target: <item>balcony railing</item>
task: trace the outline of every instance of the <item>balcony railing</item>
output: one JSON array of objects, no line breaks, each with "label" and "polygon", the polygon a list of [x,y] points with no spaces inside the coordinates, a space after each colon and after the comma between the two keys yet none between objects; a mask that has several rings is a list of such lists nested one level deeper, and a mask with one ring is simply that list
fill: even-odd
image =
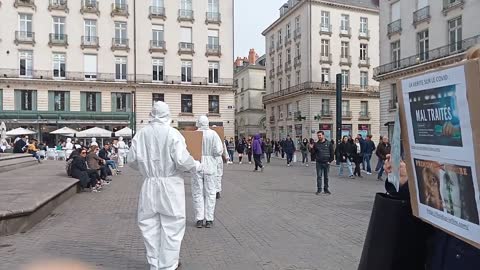
[{"label": "balcony railing", "polygon": [[[263,101],[270,101],[279,98],[289,96],[294,96],[302,94],[306,91],[320,93],[334,93],[336,90],[336,83],[307,82],[306,82],[263,96]],[[379,88],[376,86],[366,86],[362,88],[360,85],[347,85],[342,87],[344,94],[368,95],[369,96],[379,97]]]},{"label": "balcony railing", "polygon": [[328,25],[321,25],[320,28],[320,34],[331,35],[332,33],[332,25],[330,24]]},{"label": "balcony railing", "polygon": [[217,12],[206,12],[206,23],[217,24],[221,24],[221,14]]},{"label": "balcony railing", "polygon": [[269,72],[269,78],[274,78],[275,76],[275,70],[273,67]]},{"label": "balcony railing", "polygon": [[351,27],[348,27],[344,28],[340,27],[340,31],[339,36],[342,37],[349,37],[350,39],[351,35]]},{"label": "balcony railing", "polygon": [[401,33],[402,29],[401,23],[401,19],[400,19],[398,20],[397,20],[388,24],[387,28],[388,36],[390,36],[397,33]]},{"label": "balcony railing", "polygon": [[112,51],[115,50],[124,50],[129,51],[129,39],[123,38],[112,38],[112,48],[111,46]]},{"label": "balcony railing", "polygon": [[15,43],[16,45],[21,44],[35,44],[35,34],[34,32],[20,31],[15,31]]},{"label": "balcony railing", "polygon": [[330,110],[324,109],[326,110],[322,109],[321,113],[320,111],[320,116],[322,119],[326,119],[334,117],[333,116],[333,112]]},{"label": "balcony railing", "polygon": [[78,121],[89,121],[93,124],[98,123],[98,121],[102,121],[102,123],[107,123],[118,124],[120,121],[127,124],[134,119],[135,114],[131,112],[101,112],[67,111],[56,112],[54,111],[37,111],[39,110],[32,111],[10,110],[0,111],[0,119],[8,119],[20,121],[25,120],[34,120],[43,123],[50,123],[55,124],[72,122],[75,123]]},{"label": "balcony railing", "polygon": [[269,119],[270,123],[274,123],[275,121],[275,116],[270,116]]},{"label": "balcony railing", "polygon": [[193,43],[183,42],[179,42],[179,46],[178,53],[181,54],[192,54],[192,56],[195,52],[194,49],[194,45]]},{"label": "balcony railing", "polygon": [[359,31],[359,35],[358,38],[361,39],[370,40],[370,30],[366,29],[368,30],[363,30],[363,32],[361,28]]},{"label": "balcony railing", "polygon": [[282,49],[283,47],[283,43],[280,41],[279,40],[276,44],[276,49],[277,51]]},{"label": "balcony railing", "polygon": [[385,64],[374,69],[374,78],[381,75],[394,71],[400,70],[431,61],[437,60],[443,58],[462,53],[480,42],[480,35],[478,35],[473,37],[438,48],[429,51],[421,54],[417,54],[400,60],[398,61]]},{"label": "balcony railing", "polygon": [[301,29],[295,29],[294,32],[294,40],[296,40],[301,37]]},{"label": "balcony railing", "polygon": [[369,68],[370,66],[370,58],[368,57],[363,57],[365,58],[360,57],[359,60],[359,62],[358,66],[361,67],[365,67]]},{"label": "balcony railing", "polygon": [[98,7],[98,3],[97,1],[87,0],[83,0],[82,3],[80,13],[81,11],[81,14],[87,13],[91,13],[95,14],[100,15],[100,12]]},{"label": "balcony railing", "polygon": [[465,0],[457,0],[451,1],[453,0],[443,0],[443,12],[445,15],[451,10],[458,8],[463,8],[464,4],[465,4]]},{"label": "balcony railing", "polygon": [[150,53],[155,52],[166,52],[166,42],[162,40],[151,40],[150,43],[150,50],[149,48]]},{"label": "balcony railing", "polygon": [[270,55],[275,53],[275,47],[272,45],[274,44],[272,44],[269,49],[269,53]]},{"label": "balcony railing", "polygon": [[332,64],[332,54],[330,53],[326,55],[320,55],[320,63],[323,64]]},{"label": "balcony railing", "polygon": [[179,9],[178,14],[178,21],[189,21],[193,22],[194,20],[194,14],[193,10],[183,9]]},{"label": "balcony railing", "polygon": [[340,65],[346,65],[351,66],[352,62],[351,57],[350,55],[346,56],[347,55],[341,55],[340,58]]},{"label": "balcony railing", "polygon": [[154,6],[150,6],[149,11],[149,19],[156,18],[162,19],[166,19],[166,11],[164,7]]},{"label": "balcony railing", "polygon": [[279,75],[283,74],[283,68],[282,64],[279,64],[276,69],[277,73],[276,71],[276,74]]},{"label": "balcony railing", "polygon": [[32,8],[34,11],[36,8],[35,1],[33,0],[15,0],[14,2],[14,6],[15,8],[22,7]]},{"label": "balcony railing", "polygon": [[285,71],[287,72],[292,70],[292,64],[290,59],[289,61],[285,62]]},{"label": "balcony railing", "polygon": [[49,45],[50,47],[55,46],[68,46],[68,36],[65,34],[60,34],[50,33],[49,36]]},{"label": "balcony railing", "polygon": [[342,118],[345,119],[352,119],[352,111],[343,111],[342,109]]},{"label": "balcony railing", "polygon": [[286,35],[284,39],[284,40],[285,45],[289,45],[287,44],[291,43],[292,39],[291,41],[291,36]]},{"label": "balcony railing", "polygon": [[119,4],[113,3],[112,6],[111,16],[113,17],[116,16],[123,16],[128,17],[129,15],[128,9],[128,5],[126,4]]},{"label": "balcony railing", "polygon": [[50,0],[49,3],[48,9],[49,11],[53,10],[57,10],[64,11],[68,13],[69,12],[68,5],[68,1],[66,0]]},{"label": "balcony railing", "polygon": [[431,17],[430,12],[430,6],[427,6],[423,8],[418,10],[413,13],[413,22],[414,26],[418,25],[420,23],[425,21],[429,21]]},{"label": "balcony railing", "polygon": [[99,40],[98,36],[82,36],[81,39],[81,49],[90,48],[98,49],[99,47]]},{"label": "balcony railing", "polygon": [[301,56],[298,56],[294,58],[294,68],[300,67],[301,65]]},{"label": "balcony railing", "polygon": [[371,119],[370,114],[370,112],[366,111],[360,111],[359,114],[359,120],[369,120]]},{"label": "balcony railing", "polygon": [[389,107],[388,107],[390,111],[392,111],[397,109],[397,102],[394,100],[389,100]]},{"label": "balcony railing", "polygon": [[207,44],[206,47],[206,56],[221,56],[221,45],[213,44]]}]

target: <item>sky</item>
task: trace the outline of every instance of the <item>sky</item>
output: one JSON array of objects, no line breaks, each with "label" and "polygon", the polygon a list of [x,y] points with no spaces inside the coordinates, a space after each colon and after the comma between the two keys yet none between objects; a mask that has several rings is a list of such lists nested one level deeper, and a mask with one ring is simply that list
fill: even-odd
[{"label": "sky", "polygon": [[279,17],[279,8],[288,0],[235,0],[235,51],[234,56],[248,56],[249,48],[255,48],[256,52],[261,56],[265,53],[265,41],[264,37],[261,33],[272,23]]}]

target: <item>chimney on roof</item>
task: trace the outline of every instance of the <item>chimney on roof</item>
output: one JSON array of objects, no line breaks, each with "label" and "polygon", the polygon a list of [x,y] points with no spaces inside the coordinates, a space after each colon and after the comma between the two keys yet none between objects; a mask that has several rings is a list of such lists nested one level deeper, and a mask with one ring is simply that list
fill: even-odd
[{"label": "chimney on roof", "polygon": [[251,48],[253,49],[250,49],[248,57],[248,62],[250,65],[254,65],[255,64],[257,59],[258,59],[258,55],[255,51],[255,49]]},{"label": "chimney on roof", "polygon": [[243,60],[242,58],[237,56],[236,60],[235,61],[235,67],[239,67],[243,66]]}]

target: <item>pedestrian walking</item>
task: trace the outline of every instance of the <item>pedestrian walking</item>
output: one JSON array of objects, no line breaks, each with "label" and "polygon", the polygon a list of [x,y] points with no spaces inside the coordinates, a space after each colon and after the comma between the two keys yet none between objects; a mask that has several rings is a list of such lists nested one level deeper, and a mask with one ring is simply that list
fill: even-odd
[{"label": "pedestrian walking", "polygon": [[359,177],[362,178],[361,173],[361,164],[363,161],[363,154],[364,150],[359,138],[357,137],[355,140],[354,148],[354,152],[353,159],[355,164],[354,175]]},{"label": "pedestrian walking", "polygon": [[348,136],[344,136],[341,143],[339,144],[337,148],[338,156],[340,163],[339,172],[338,176],[343,176],[343,171],[344,167],[347,167],[349,172],[349,178],[354,178],[352,167],[352,161],[353,147],[351,143],[349,143],[349,141]]},{"label": "pedestrian walking", "polygon": [[284,142],[284,146],[283,148],[285,153],[287,157],[287,166],[290,167],[293,160],[293,154],[294,154],[296,149],[293,141],[290,136],[289,134]]},{"label": "pedestrian walking", "polygon": [[368,135],[365,142],[365,149],[363,159],[364,166],[366,167],[367,175],[371,175],[372,173],[371,164],[371,160],[373,152],[376,150],[376,147],[373,141],[372,140],[372,135]]},{"label": "pedestrian walking", "polygon": [[283,139],[278,143],[280,144],[281,158],[284,159],[285,157],[285,139]]},{"label": "pedestrian walking", "polygon": [[140,171],[144,179],[140,195],[138,209],[138,224],[144,239],[148,263],[151,270],[168,269],[173,270],[179,267],[180,250],[186,226],[185,195],[183,172],[188,171],[194,173],[200,172],[203,167],[199,162],[194,160],[187,150],[185,140],[178,130],[171,127],[170,109],[165,102],[156,102],[150,114],[151,119],[148,125],[141,129],[134,137],[128,156],[129,164]]},{"label": "pedestrian walking", "polygon": [[378,173],[378,175],[377,180],[382,181],[383,181],[382,174],[383,176],[385,160],[387,159],[387,155],[389,155],[391,151],[391,145],[390,145],[388,137],[384,137],[382,138],[382,142],[377,148],[377,149],[376,153],[379,158],[379,162],[381,163],[381,167]]},{"label": "pedestrian walking", "polygon": [[302,164],[306,166],[307,167],[309,166],[308,161],[308,157],[310,152],[309,150],[310,144],[308,139],[306,138],[304,138],[302,142],[300,144],[300,149],[302,156]]},{"label": "pedestrian walking", "polygon": [[311,138],[309,142],[309,150],[311,158],[311,162],[314,163],[315,163],[316,156],[315,153],[314,148],[315,150],[315,142],[313,138]]},{"label": "pedestrian walking", "polygon": [[270,163],[271,159],[271,156],[273,152],[274,145],[273,141],[270,141],[270,139],[267,139],[266,144],[266,155],[267,163]]},{"label": "pedestrian walking", "polygon": [[[314,145],[313,152],[315,155],[316,166],[317,180],[317,190],[316,195],[321,194],[322,190],[322,183],[323,185],[323,191],[326,195],[331,194],[329,188],[329,172],[330,164],[334,159],[334,152],[333,145],[326,139],[323,131],[318,131],[317,133],[318,141]],[[322,181],[322,176],[323,178],[323,184]]]},{"label": "pedestrian walking", "polygon": [[[381,159],[378,155],[376,152],[376,154],[378,159],[377,162],[376,169],[375,167],[375,172],[378,173],[383,165],[382,164]],[[378,144],[376,148],[377,148],[378,151],[378,147],[383,143],[383,136],[380,136],[380,139]]]},{"label": "pedestrian walking", "polygon": [[246,150],[248,158],[249,165],[250,164],[252,164],[252,139],[253,138],[249,137],[246,145]]},{"label": "pedestrian walking", "polygon": [[242,164],[242,161],[246,146],[245,144],[245,140],[244,138],[238,142],[236,146],[236,149],[238,154],[239,160],[239,164]]},{"label": "pedestrian walking", "polygon": [[273,143],[274,149],[275,157],[278,157],[280,152],[280,146],[278,141],[274,141]]},{"label": "pedestrian walking", "polygon": [[228,164],[233,164],[234,160],[234,154],[236,147],[233,137],[232,139],[232,136],[228,142],[227,147],[228,153],[230,160],[229,159]]},{"label": "pedestrian walking", "polygon": [[254,136],[254,139],[252,145],[252,152],[253,154],[255,167],[254,171],[258,171],[258,168],[260,168],[263,173],[264,168],[262,164],[261,157],[263,154],[262,145],[262,141],[259,134],[258,134]]}]

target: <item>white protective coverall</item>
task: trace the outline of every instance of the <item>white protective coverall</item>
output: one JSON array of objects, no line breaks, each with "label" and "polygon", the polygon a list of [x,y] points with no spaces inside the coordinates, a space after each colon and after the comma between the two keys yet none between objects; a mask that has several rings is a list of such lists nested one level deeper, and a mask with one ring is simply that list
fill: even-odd
[{"label": "white protective coverall", "polygon": [[73,151],[74,146],[71,142],[72,139],[71,138],[67,138],[65,148],[66,152],[66,156],[68,159]]},{"label": "white protective coverall", "polygon": [[218,157],[221,157],[223,153],[223,143],[217,133],[209,128],[209,119],[205,116],[200,116],[197,122],[198,130],[203,132],[202,153],[202,163],[203,171],[200,173],[196,173],[192,179],[192,184],[191,184],[194,208],[196,221],[214,221],[214,213],[216,200],[218,167]]},{"label": "white protective coverall", "polygon": [[125,156],[126,152],[126,145],[124,141],[123,142],[123,137],[119,137],[119,140],[117,144],[118,148],[118,163],[119,167],[123,167],[124,165]]},{"label": "white protective coverall", "polygon": [[98,142],[97,144],[96,139],[94,136],[91,140],[92,140],[90,144],[90,146],[98,146]]},{"label": "white protective coverall", "polygon": [[144,238],[147,254],[147,259],[151,270],[157,270],[161,269],[172,270],[178,267],[181,244],[185,231],[186,220],[184,180],[181,173],[185,171],[195,172],[201,170],[201,164],[193,159],[187,150],[184,138],[178,131],[170,126],[171,121],[169,107],[165,102],[156,102],[152,110],[150,123],[139,131],[133,139],[128,157],[130,166],[139,170],[144,178],[144,181],[139,198],[138,211],[138,224]]},{"label": "white protective coverall", "polygon": [[222,190],[222,182],[224,166],[224,159],[227,160],[229,160],[229,158],[226,145],[225,146],[225,142],[223,142],[223,151],[222,156],[218,157],[217,158],[218,165],[217,168],[216,188],[216,192],[221,192]]}]

